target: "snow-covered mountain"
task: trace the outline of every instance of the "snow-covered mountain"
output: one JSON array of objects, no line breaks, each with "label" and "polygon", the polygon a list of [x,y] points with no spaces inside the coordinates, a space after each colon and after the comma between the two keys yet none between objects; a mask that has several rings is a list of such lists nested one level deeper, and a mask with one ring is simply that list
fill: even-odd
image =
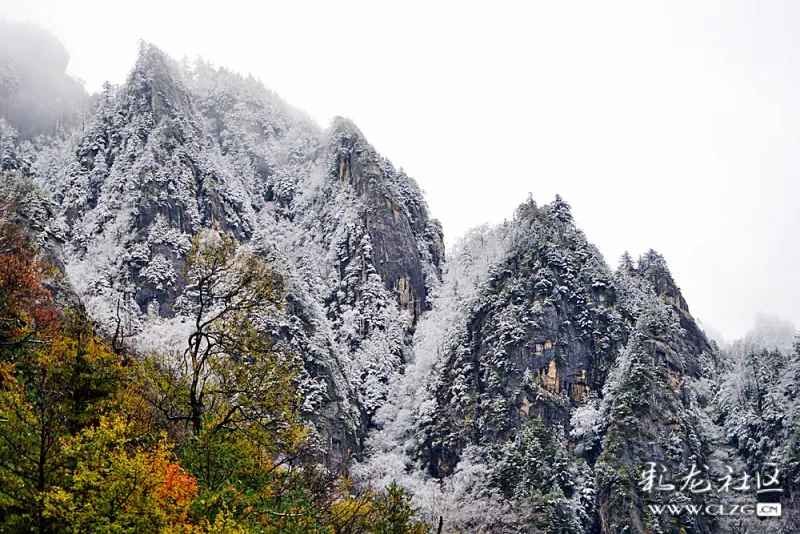
[{"label": "snow-covered mountain", "polygon": [[[792,530],[800,481],[800,406],[797,402],[800,356],[790,348],[791,324],[760,329],[747,348],[740,344],[721,350],[698,327],[662,256],[652,251],[635,261],[626,255],[615,271],[575,225],[568,204],[558,196],[552,204],[522,203],[509,223],[472,230],[445,259],[441,226],[430,214],[417,182],[380,156],[351,121],[338,118],[325,130],[256,81],[205,63],[179,64],[146,42],[125,84],[60,102],[56,113],[25,99],[25,60],[11,47],[0,62],[0,162],[6,186],[24,184],[30,226],[69,282],[63,302],[82,303],[112,342],[146,359],[149,353],[181,350],[185,342],[185,320],[176,304],[186,288],[184,272],[195,234],[207,227],[228,233],[272,263],[287,282],[287,308],[268,318],[270,330],[302,355],[303,410],[327,450],[336,457],[356,456],[355,475],[364,483],[398,481],[411,490],[422,515],[448,532],[705,532]],[[640,482],[649,461],[677,475],[696,465],[712,478],[775,461],[785,466],[784,497],[788,512],[781,523],[703,515],[654,513],[651,504],[705,504],[708,496],[683,487],[664,495],[646,491]],[[50,68],[46,87],[65,87],[62,57]]]},{"label": "snow-covered mountain", "polygon": [[[273,326],[303,354],[306,362],[306,409],[310,416],[325,419],[326,437],[340,448],[360,450],[359,441],[375,408],[385,399],[389,378],[401,368],[409,350],[410,334],[420,315],[430,306],[431,291],[439,284],[444,253],[440,225],[430,218],[418,184],[378,155],[355,126],[341,118],[324,131],[256,81],[200,62],[193,69],[183,68],[152,45],[142,44],[138,60],[123,86],[106,86],[82,126],[34,149],[25,168],[49,194],[56,210],[49,224],[61,236],[69,279],[94,318],[117,343],[126,343],[140,351],[173,348],[165,331],[180,330],[172,305],[184,289],[183,274],[194,234],[206,226],[228,232],[275,260],[291,283],[288,298],[293,308]],[[3,123],[11,152],[16,153],[13,128]]]}]

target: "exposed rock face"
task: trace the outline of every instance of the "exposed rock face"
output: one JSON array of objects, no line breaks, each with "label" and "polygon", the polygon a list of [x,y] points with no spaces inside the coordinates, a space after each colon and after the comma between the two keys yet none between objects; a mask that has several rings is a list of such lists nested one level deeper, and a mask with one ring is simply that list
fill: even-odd
[{"label": "exposed rock face", "polygon": [[[114,339],[142,351],[163,349],[163,335],[182,331],[174,304],[184,289],[184,267],[194,234],[209,226],[228,233],[272,262],[287,282],[286,310],[264,320],[266,330],[286,341],[305,360],[299,383],[305,397],[303,409],[332,453],[363,458],[368,430],[382,427],[371,451],[381,473],[415,478],[440,501],[446,487],[457,497],[447,529],[478,532],[724,532],[717,522],[693,517],[656,517],[646,507],[660,499],[640,489],[639,478],[648,462],[659,462],[678,474],[694,463],[720,469],[710,445],[718,429],[709,414],[719,367],[716,350],[696,324],[662,257],[653,251],[633,262],[627,257],[614,272],[574,224],[568,205],[559,198],[549,205],[522,204],[513,222],[477,231],[447,273],[464,275],[443,286],[444,250],[440,223],[431,218],[417,183],[380,156],[351,122],[339,118],[325,131],[253,80],[199,62],[193,69],[182,68],[155,48],[145,44],[126,83],[97,94],[95,111],[71,135],[35,145],[24,141],[29,132],[5,100],[0,121],[0,170],[22,180],[30,204],[24,225],[38,236],[44,255],[68,273],[72,285],[51,286],[65,300],[83,304]],[[752,425],[745,420],[735,436],[754,461],[764,452],[749,439]],[[698,497],[678,492],[680,502],[702,502]],[[57,53],[48,68],[62,69],[63,58]],[[30,188],[33,178],[52,198]]]},{"label": "exposed rock face", "polygon": [[437,392],[440,422],[447,421],[432,432],[425,444],[430,470],[435,476],[446,476],[455,467],[461,450],[470,442],[489,443],[505,439],[521,426],[525,418],[541,417],[545,424],[567,426],[571,407],[570,399],[585,399],[591,391],[599,394],[624,338],[623,322],[613,307],[615,297],[613,276],[598,253],[573,226],[561,203],[541,208],[531,204],[521,207],[519,224],[525,233],[507,259],[493,270],[486,294],[471,314],[462,341],[454,347],[444,369],[442,386]]},{"label": "exposed rock face", "polygon": [[709,532],[716,530],[716,521],[712,518],[683,516],[679,518],[655,516],[646,505],[672,499],[702,504],[705,497],[682,490],[667,495],[642,491],[641,480],[649,462],[656,462],[676,477],[685,473],[692,466],[707,466],[718,475],[720,467],[710,459],[714,425],[704,410],[713,400],[703,393],[717,376],[718,356],[694,321],[661,256],[651,251],[639,260],[637,269],[624,263],[616,274],[621,313],[630,323],[627,340],[605,389],[604,405],[606,420],[605,432],[596,466],[597,506],[603,532],[615,532],[627,525],[633,525],[638,532],[678,525],[687,530]]},{"label": "exposed rock face", "polygon": [[[496,487],[514,503],[514,517],[526,517],[526,499],[533,489],[520,486],[527,476],[547,477],[543,467],[525,467],[536,460],[519,448],[530,432],[540,436],[575,436],[566,443],[573,450],[571,467],[563,466],[561,473],[589,473],[594,482],[580,484],[567,480],[535,490],[546,500],[561,494],[571,501],[546,513],[581,519],[568,531],[620,532],[626,524],[640,532],[666,528],[672,519],[650,515],[645,504],[658,501],[637,486],[648,461],[661,462],[677,473],[694,463],[708,462],[710,423],[702,409],[710,400],[697,394],[694,383],[714,377],[717,356],[692,317],[661,256],[652,251],[640,259],[637,267],[627,262],[614,274],[573,223],[567,205],[559,199],[541,208],[531,201],[519,208],[514,224],[516,236],[505,259],[491,269],[487,283],[451,342],[446,345],[438,376],[431,380],[433,408],[427,407],[421,426],[420,454],[430,474],[445,480],[453,475],[466,450],[476,446],[489,457],[490,472],[500,473]],[[714,522],[684,517],[678,522],[696,532],[710,532]],[[576,429],[575,413],[598,414],[589,429]],[[548,533],[555,527],[537,515],[528,524]],[[578,496],[587,490],[598,497],[592,506],[581,502]],[[517,527],[492,523],[500,532],[514,532]]]},{"label": "exposed rock face", "polygon": [[140,311],[170,317],[173,302],[183,289],[184,258],[191,244],[191,236],[202,227],[214,227],[231,232],[242,240],[251,233],[251,223],[240,203],[234,199],[231,190],[236,181],[212,156],[216,151],[205,135],[193,102],[172,61],[155,48],[143,45],[139,59],[126,84],[118,90],[107,86],[76,154],[77,168],[71,172],[61,201],[75,257],[88,272],[98,269],[97,260],[101,258],[121,271],[115,280],[111,280],[100,299],[106,302],[121,300],[132,314],[136,305]]},{"label": "exposed rock face", "polygon": [[[412,327],[426,308],[432,288],[439,284],[444,253],[440,225],[429,217],[418,185],[376,153],[353,124],[340,118],[326,132],[256,82],[199,62],[193,70],[183,68],[156,48],[145,43],[124,86],[106,86],[96,100],[96,108],[81,130],[32,154],[33,162],[24,161],[19,151],[8,151],[7,163],[33,169],[32,174],[53,196],[52,218],[63,235],[66,269],[76,290],[105,331],[136,347],[147,345],[164,322],[176,321],[174,303],[184,289],[184,272],[193,237],[203,227],[228,232],[272,260],[290,282],[287,312],[272,321],[274,332],[288,340],[305,359],[307,375],[302,378],[308,416],[317,422],[325,441],[335,450],[358,453],[372,414],[385,399],[390,377],[400,369],[407,356]],[[3,145],[17,143],[14,131],[3,125]]]},{"label": "exposed rock face", "polygon": [[[364,225],[372,242],[371,261],[389,289],[395,293],[402,310],[407,311],[414,322],[428,306],[428,287],[437,283],[441,277],[441,269],[444,256],[443,236],[438,222],[430,219],[418,188],[402,172],[398,173],[376,154],[372,148],[364,142],[362,134],[350,123],[340,119],[334,126],[332,136],[335,143],[338,139],[336,162],[337,176],[341,183],[351,186],[359,195],[364,207]],[[433,272],[423,272],[426,265],[433,267]],[[432,273],[436,278],[430,281]]]}]

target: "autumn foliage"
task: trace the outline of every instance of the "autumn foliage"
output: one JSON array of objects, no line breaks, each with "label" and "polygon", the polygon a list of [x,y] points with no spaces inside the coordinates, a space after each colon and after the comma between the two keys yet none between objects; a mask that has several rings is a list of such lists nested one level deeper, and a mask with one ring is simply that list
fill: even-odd
[{"label": "autumn foliage", "polygon": [[255,253],[239,247],[231,238],[207,233],[197,237],[189,264],[187,291],[182,304],[196,326],[181,353],[138,355],[112,348],[97,332],[82,310],[59,309],[46,286],[46,280],[64,275],[42,264],[24,231],[1,217],[7,210],[0,210],[0,532],[232,534],[241,533],[424,533],[428,528],[413,521],[414,512],[401,488],[393,486],[386,492],[356,491],[341,473],[321,468],[299,408],[301,397],[295,383],[300,357],[262,330],[252,316],[281,309],[283,290],[281,279]]},{"label": "autumn foliage", "polygon": [[126,532],[162,532],[187,524],[188,510],[196,492],[196,481],[171,459],[171,447],[163,440],[150,445],[136,444],[136,437],[130,436],[125,422],[113,416],[101,421],[97,426],[86,428],[77,436],[65,439],[63,453],[71,460],[70,476],[64,479],[64,487],[53,488],[45,497],[45,516],[56,531],[70,533],[115,531]]},{"label": "autumn foliage", "polygon": [[0,342],[5,347],[23,342],[34,335],[46,336],[54,332],[59,327],[59,311],[54,305],[49,291],[41,284],[46,270],[36,262],[32,249],[27,245],[21,233],[6,223],[0,226]]}]

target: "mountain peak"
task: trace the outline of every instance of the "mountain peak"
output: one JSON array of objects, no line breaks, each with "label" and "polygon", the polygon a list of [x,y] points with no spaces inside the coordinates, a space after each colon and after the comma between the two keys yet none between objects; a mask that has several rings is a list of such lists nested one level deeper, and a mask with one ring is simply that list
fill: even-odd
[{"label": "mountain peak", "polygon": [[639,258],[637,268],[640,274],[650,281],[660,298],[666,303],[674,306],[687,314],[689,313],[688,306],[679,288],[675,282],[667,265],[665,257],[651,248],[647,253]]},{"label": "mountain peak", "polygon": [[364,135],[351,119],[337,115],[333,120],[330,127],[330,133],[332,138],[339,136],[355,137],[363,139]]},{"label": "mountain peak", "polygon": [[126,82],[126,88],[131,98],[131,103],[136,110],[143,112],[152,112],[156,122],[164,116],[171,116],[180,110],[187,110],[191,104],[189,94],[181,76],[180,66],[159,48],[145,41],[140,41],[139,50],[137,60]]}]

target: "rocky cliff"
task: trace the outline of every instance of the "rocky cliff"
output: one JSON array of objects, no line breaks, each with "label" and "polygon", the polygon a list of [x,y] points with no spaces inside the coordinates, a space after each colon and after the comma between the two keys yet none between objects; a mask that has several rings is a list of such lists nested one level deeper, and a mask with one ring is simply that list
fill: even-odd
[{"label": "rocky cliff", "polygon": [[[286,309],[262,319],[263,327],[302,356],[304,366],[299,378],[304,414],[317,430],[320,444],[335,457],[355,456],[354,476],[365,485],[398,481],[411,490],[421,515],[449,532],[726,532],[736,528],[764,532],[759,523],[687,514],[655,514],[649,504],[704,504],[706,498],[683,488],[665,495],[643,489],[641,475],[653,461],[677,477],[694,465],[713,478],[725,475],[728,467],[755,469],[766,461],[788,466],[787,504],[800,486],[800,405],[797,401],[800,349],[763,347],[722,354],[698,327],[662,256],[650,250],[635,261],[626,254],[614,270],[575,225],[568,203],[558,197],[550,204],[523,203],[509,222],[468,232],[446,261],[441,226],[430,214],[417,183],[378,154],[354,124],[339,117],[325,130],[255,80],[207,64],[181,65],[145,42],[129,76],[121,86],[106,85],[85,112],[70,99],[24,99],[26,83],[63,96],[74,81],[63,79],[65,60],[59,47],[33,70],[26,50],[11,49],[0,61],[0,160],[4,198],[25,204],[23,225],[63,276],[51,281],[62,305],[86,308],[112,342],[146,359],[150,353],[184,350],[183,318],[175,304],[185,289],[184,273],[193,238],[202,229],[215,227],[268,260],[286,282]],[[789,533],[793,519],[771,524]],[[40,34],[30,42],[48,43]]]},{"label": "rocky cliff", "polygon": [[[574,225],[568,204],[559,198],[543,207],[530,200],[519,207],[513,221],[491,232],[468,236],[451,256],[452,265],[441,290],[442,301],[423,321],[415,348],[416,359],[381,414],[383,427],[369,443],[375,461],[364,469],[368,477],[385,480],[397,476],[421,495],[433,491],[445,493],[436,504],[419,500],[432,519],[444,516],[452,531],[501,532],[649,532],[676,528],[710,533],[716,523],[691,517],[655,517],[646,510],[661,497],[644,491],[638,483],[649,462],[657,462],[677,473],[692,464],[720,466],[710,460],[714,426],[706,411],[711,404],[710,385],[717,376],[719,354],[697,326],[661,255],[651,251],[634,263],[627,255],[613,272],[598,251]],[[694,496],[678,492],[671,497],[691,502]]]},{"label": "rocky cliff", "polygon": [[306,411],[336,450],[360,452],[360,442],[376,407],[384,400],[389,377],[400,369],[409,350],[410,334],[439,282],[444,254],[440,225],[431,218],[417,184],[377,154],[354,125],[340,118],[325,131],[255,81],[199,62],[192,69],[178,64],[151,45],[143,43],[135,66],[123,86],[106,85],[80,127],[32,146],[16,134],[30,123],[13,113],[5,113],[4,135],[8,168],[29,154],[26,172],[53,197],[46,224],[57,229],[70,281],[92,315],[115,342],[146,352],[163,342],[163,332],[176,322],[174,302],[184,289],[185,260],[195,233],[208,227],[227,232],[270,257],[292,283],[287,297],[291,307],[282,318],[274,318],[273,329],[296,346],[306,359]]}]

